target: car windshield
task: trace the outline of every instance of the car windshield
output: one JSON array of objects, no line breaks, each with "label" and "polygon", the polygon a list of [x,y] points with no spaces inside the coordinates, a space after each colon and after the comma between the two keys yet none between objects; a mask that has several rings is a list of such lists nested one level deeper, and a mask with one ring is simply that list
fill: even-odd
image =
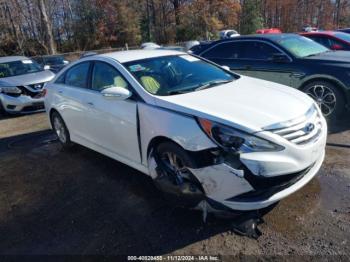
[{"label": "car windshield", "polygon": [[24,59],[24,60],[13,61],[9,62],[0,63],[0,78],[11,77],[21,75],[38,72],[43,70],[37,63],[32,60],[28,59]]},{"label": "car windshield", "polygon": [[294,37],[290,37],[282,38],[276,42],[280,43],[279,44],[290,52],[297,57],[301,58],[305,57],[312,56],[329,51],[327,48],[308,38],[299,36],[292,36]]},{"label": "car windshield", "polygon": [[340,39],[350,43],[350,34],[344,33],[336,33],[334,34],[335,36],[336,37]]},{"label": "car windshield", "polygon": [[51,65],[59,64],[63,64],[64,62],[64,58],[61,56],[54,56],[52,57],[45,57],[44,60],[46,64],[53,64]]},{"label": "car windshield", "polygon": [[139,82],[143,86],[145,90],[152,94],[162,96],[181,94],[209,88],[235,80],[238,76],[224,70],[219,67],[209,63],[190,55],[182,55],[178,56],[165,56],[129,62],[124,64],[124,65]]}]

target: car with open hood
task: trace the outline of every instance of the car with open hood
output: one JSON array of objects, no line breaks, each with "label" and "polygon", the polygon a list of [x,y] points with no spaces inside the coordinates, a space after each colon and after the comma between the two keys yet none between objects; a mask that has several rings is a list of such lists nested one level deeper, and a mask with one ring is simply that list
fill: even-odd
[{"label": "car with open hood", "polygon": [[83,58],[71,64],[56,76],[46,87],[45,105],[53,129],[64,147],[69,147],[77,143],[122,162],[150,176],[160,190],[177,204],[192,208],[199,208],[211,211],[240,211],[261,209],[270,206],[301,188],[316,175],[324,160],[327,131],[327,125],[319,107],[310,97],[295,89],[274,83],[236,74],[215,64],[185,53],[169,50],[135,50],[104,54]]},{"label": "car with open hood", "polygon": [[45,83],[53,79],[55,74],[48,70],[43,70],[41,66],[34,61],[26,57],[18,56],[12,56],[8,57],[0,57],[0,110],[4,113],[23,113],[36,112],[45,110],[44,106],[43,89]]}]

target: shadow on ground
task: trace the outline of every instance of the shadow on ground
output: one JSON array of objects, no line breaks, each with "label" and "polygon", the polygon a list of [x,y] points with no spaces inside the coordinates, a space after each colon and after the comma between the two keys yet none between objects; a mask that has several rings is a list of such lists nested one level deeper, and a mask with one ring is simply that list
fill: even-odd
[{"label": "shadow on ground", "polygon": [[229,230],[229,221],[209,218],[206,225],[203,224],[201,213],[168,206],[154,186],[150,178],[114,160],[79,146],[72,151],[65,151],[54,140],[50,131],[44,131],[0,140],[0,165],[2,169],[0,175],[1,186],[0,199],[0,254],[159,254],[164,254]]}]

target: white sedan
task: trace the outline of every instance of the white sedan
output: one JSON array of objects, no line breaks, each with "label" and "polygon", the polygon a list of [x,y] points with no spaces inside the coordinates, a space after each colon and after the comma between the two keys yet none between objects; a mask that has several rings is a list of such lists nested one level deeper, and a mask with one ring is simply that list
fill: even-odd
[{"label": "white sedan", "polygon": [[264,208],[286,197],[304,186],[316,175],[324,159],[327,130],[327,125],[319,109],[311,98],[299,91],[282,85],[235,74],[215,64],[185,53],[167,50],[137,50],[90,56],[72,63],[57,75],[46,87],[45,105],[53,128],[62,144],[67,147],[77,143],[122,162],[152,177],[158,188],[178,204],[194,208],[205,207],[211,210],[254,210]]}]

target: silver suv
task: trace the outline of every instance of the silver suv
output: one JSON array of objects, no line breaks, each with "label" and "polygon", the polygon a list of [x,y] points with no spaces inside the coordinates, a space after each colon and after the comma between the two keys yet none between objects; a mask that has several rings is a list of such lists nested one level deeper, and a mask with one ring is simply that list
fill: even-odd
[{"label": "silver suv", "polygon": [[41,66],[34,61],[26,57],[20,56],[12,56],[8,57],[0,57],[0,112],[7,113],[25,113],[41,111],[45,111],[43,96],[43,88],[44,84],[52,79],[56,75],[48,70],[44,70]]}]

